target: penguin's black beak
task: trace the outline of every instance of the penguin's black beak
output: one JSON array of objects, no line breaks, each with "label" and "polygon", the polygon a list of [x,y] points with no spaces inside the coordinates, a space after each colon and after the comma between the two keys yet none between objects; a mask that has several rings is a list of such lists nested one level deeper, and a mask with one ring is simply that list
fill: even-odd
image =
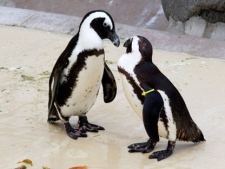
[{"label": "penguin's black beak", "polygon": [[113,44],[117,47],[119,47],[120,43],[120,40],[118,36],[115,31],[110,31],[108,34],[108,39],[110,39]]},{"label": "penguin's black beak", "polygon": [[129,39],[125,41],[123,47],[127,47],[132,44],[130,43],[132,42],[131,39]]}]

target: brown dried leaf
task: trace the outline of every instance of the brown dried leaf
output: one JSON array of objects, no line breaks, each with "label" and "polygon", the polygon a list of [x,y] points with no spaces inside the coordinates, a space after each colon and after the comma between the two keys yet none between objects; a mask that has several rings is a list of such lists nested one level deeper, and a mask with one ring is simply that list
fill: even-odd
[{"label": "brown dried leaf", "polygon": [[48,167],[42,166],[43,169],[51,169]]},{"label": "brown dried leaf", "polygon": [[17,162],[19,163],[23,163],[30,164],[32,166],[33,165],[31,160],[27,159],[24,159],[24,160]]},{"label": "brown dried leaf", "polygon": [[100,134],[96,134],[92,137],[96,137],[100,136]]},{"label": "brown dried leaf", "polygon": [[22,165],[16,168],[14,169],[26,169],[28,168],[24,165]]},{"label": "brown dried leaf", "polygon": [[87,166],[75,166],[77,167],[68,168],[71,169],[87,169]]}]

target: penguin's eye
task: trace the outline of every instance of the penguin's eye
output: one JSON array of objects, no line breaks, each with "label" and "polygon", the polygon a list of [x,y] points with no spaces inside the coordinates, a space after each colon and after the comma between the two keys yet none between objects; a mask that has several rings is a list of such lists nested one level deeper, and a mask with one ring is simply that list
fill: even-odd
[{"label": "penguin's eye", "polygon": [[107,23],[104,22],[103,25],[105,27],[109,26],[107,24]]}]

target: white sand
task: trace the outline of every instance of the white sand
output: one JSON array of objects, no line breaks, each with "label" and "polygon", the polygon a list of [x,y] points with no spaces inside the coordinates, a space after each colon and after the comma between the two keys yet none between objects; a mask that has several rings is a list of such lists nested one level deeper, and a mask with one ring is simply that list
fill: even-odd
[{"label": "white sand", "polygon": [[[66,169],[71,167],[84,165],[91,169],[135,169],[164,168],[170,169],[209,168],[222,168],[225,155],[225,98],[225,91],[224,87],[225,81],[225,60],[202,58],[185,54],[154,50],[153,60],[164,74],[171,80],[181,93],[193,118],[203,132],[207,141],[199,144],[178,142],[172,156],[160,162],[148,159],[148,157],[151,153],[146,154],[136,153],[132,154],[127,152],[127,147],[130,143],[147,141],[148,137],[144,129],[142,121],[140,120],[130,107],[122,91],[121,83],[117,69],[117,60],[125,51],[124,47],[116,48],[109,41],[105,41],[106,59],[116,78],[118,86],[118,93],[116,98],[111,104],[104,104],[102,97],[102,89],[100,92],[96,103],[88,113],[89,121],[102,126],[107,130],[96,133],[88,133],[88,138],[80,138],[77,140],[73,140],[67,136],[63,126],[60,121],[57,125],[51,125],[47,123],[48,81],[49,75],[56,60],[63,50],[72,36],[68,35],[15,27],[0,26],[0,133],[1,142],[0,147],[0,168],[14,168],[21,165],[16,162],[27,158],[33,161],[33,167],[27,165],[29,169],[38,169],[46,166],[52,169]],[[167,144],[167,139],[161,139],[154,150],[162,150],[166,148]],[[73,124],[77,119],[72,119]]]}]

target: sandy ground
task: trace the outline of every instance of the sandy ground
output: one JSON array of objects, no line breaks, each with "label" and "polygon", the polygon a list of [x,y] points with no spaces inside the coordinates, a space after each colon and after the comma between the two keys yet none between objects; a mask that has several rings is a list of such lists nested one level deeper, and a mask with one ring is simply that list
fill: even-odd
[{"label": "sandy ground", "polygon": [[[51,125],[46,122],[47,118],[48,84],[49,75],[56,60],[73,35],[48,32],[18,27],[13,27],[0,25],[0,79],[1,83],[0,88],[0,133],[1,137],[0,152],[0,168],[11,169],[21,165],[16,162],[27,158],[33,161],[33,166],[26,165],[28,168],[37,169],[47,166],[52,169],[65,169],[76,166],[87,166],[91,169],[138,169],[161,168],[173,169],[210,168],[222,168],[225,155],[225,137],[223,137],[225,130],[224,124],[225,120],[224,112],[225,106],[225,92],[224,87],[225,61],[219,59],[205,58],[179,53],[172,53],[164,51],[154,50],[153,60],[161,70],[175,85],[181,93],[186,103],[193,118],[203,132],[207,141],[199,144],[178,142],[172,156],[160,162],[153,160],[149,160],[148,157],[151,153],[145,154],[137,153],[131,154],[127,152],[127,147],[130,143],[147,141],[148,137],[144,129],[143,124],[130,107],[122,91],[121,83],[117,69],[117,60],[126,50],[122,47],[116,48],[109,41],[105,41],[106,59],[116,78],[118,86],[118,91],[116,99],[111,104],[104,104],[101,89],[96,103],[88,114],[90,122],[104,126],[106,130],[98,133],[88,133],[88,138],[80,138],[77,140],[73,140],[66,135],[63,126],[60,122],[55,125]],[[167,145],[167,140],[161,139],[154,151],[165,149]],[[76,127],[76,117],[71,120]]]}]

